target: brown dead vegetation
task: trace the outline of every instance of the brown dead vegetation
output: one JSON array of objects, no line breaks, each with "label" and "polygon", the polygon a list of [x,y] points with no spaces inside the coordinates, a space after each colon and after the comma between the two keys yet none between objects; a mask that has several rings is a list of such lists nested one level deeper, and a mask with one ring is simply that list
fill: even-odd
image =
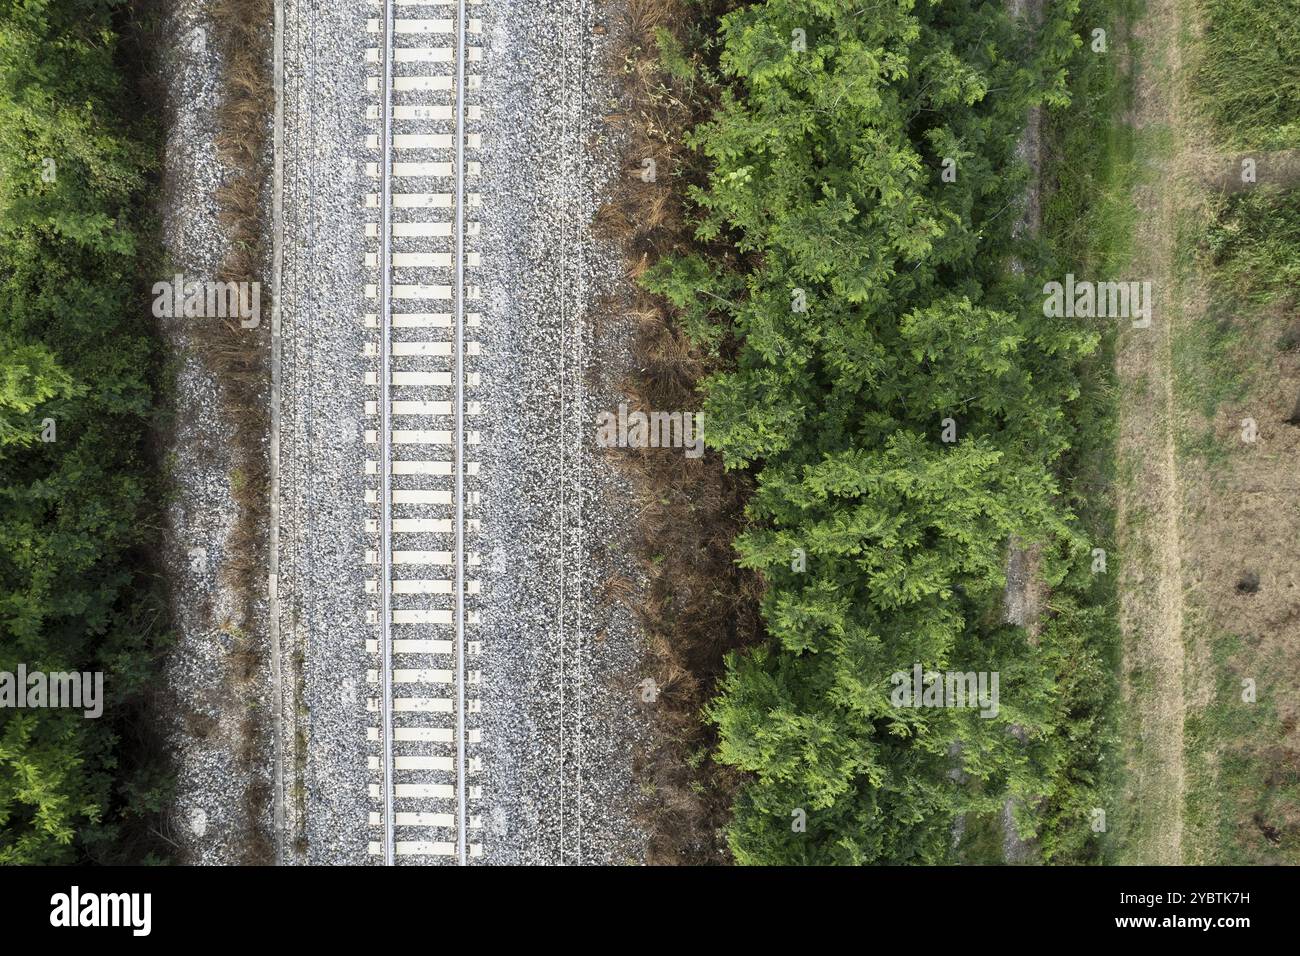
[{"label": "brown dead vegetation", "polygon": [[[271,63],[266,41],[272,16],[272,0],[215,0],[210,11],[223,45],[225,94],[218,113],[220,128],[216,141],[219,155],[229,172],[216,195],[229,246],[217,277],[222,282],[260,282],[265,226],[262,201],[267,181],[267,132],[272,98]],[[267,458],[264,445],[269,423],[266,395],[270,327],[265,322],[254,328],[242,328],[237,319],[211,325],[204,353],[220,382],[224,407],[232,417],[235,428],[233,473],[241,478],[232,484],[238,508],[237,520],[228,543],[225,582],[239,597],[238,626],[247,631],[251,626],[265,560],[263,531],[269,511]]]},{"label": "brown dead vegetation", "polygon": [[[255,681],[266,667],[266,647],[257,616],[266,572],[266,529],[269,516],[269,465],[265,446],[269,427],[269,327],[269,296],[262,297],[258,326],[245,329],[237,317],[203,324],[195,334],[196,346],[217,381],[222,412],[233,425],[230,485],[237,512],[227,540],[220,581],[232,596],[233,611],[221,628],[233,638],[227,660],[227,699],[235,706],[246,706]],[[227,171],[215,197],[228,246],[216,278],[221,282],[262,283],[266,221],[263,211],[268,182],[268,135],[273,96],[271,50],[272,0],[214,0],[209,9],[223,57],[223,98],[218,110],[217,152]],[[242,799],[247,820],[240,851],[244,864],[273,863],[273,848],[264,830],[271,790],[257,778],[256,762],[266,734],[260,710],[251,710],[240,719],[234,755],[246,783]]]},{"label": "brown dead vegetation", "polygon": [[[652,738],[637,755],[636,770],[647,798],[638,816],[648,835],[648,863],[700,864],[729,861],[723,831],[741,775],[712,761],[717,738],[702,716],[729,651],[753,643],[761,637],[757,577],[736,567],[732,541],[741,529],[750,484],[744,476],[726,473],[715,454],[692,460],[674,448],[609,449],[637,493],[639,589],[624,579],[610,579],[604,598],[631,607],[647,640],[643,672],[651,675],[659,691],[652,706]],[[639,289],[636,282],[659,257],[692,243],[685,211],[686,186],[701,177],[696,158],[682,144],[683,133],[703,118],[714,93],[661,67],[659,30],[683,40],[691,19],[711,16],[709,5],[671,0],[628,0],[608,25],[614,40],[610,70],[623,78],[620,110],[605,119],[617,127],[626,156],[609,199],[591,223],[597,237],[621,244],[628,288],[596,309],[592,320],[598,336],[617,324],[631,322],[633,372],[621,384],[631,410],[687,411],[699,409],[698,382],[711,370],[709,360],[689,340],[667,304]],[[643,174],[653,159],[655,176]]]}]

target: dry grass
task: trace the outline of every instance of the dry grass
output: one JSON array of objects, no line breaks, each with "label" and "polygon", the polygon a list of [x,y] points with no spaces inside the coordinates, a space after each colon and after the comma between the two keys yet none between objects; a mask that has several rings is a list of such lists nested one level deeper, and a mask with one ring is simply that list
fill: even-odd
[{"label": "dry grass", "polygon": [[1178,0],[1154,0],[1134,28],[1134,36],[1150,52],[1140,64],[1136,77],[1136,98],[1129,122],[1152,143],[1149,148],[1165,174],[1138,186],[1133,200],[1140,215],[1135,230],[1134,254],[1125,275],[1150,280],[1163,297],[1150,329],[1121,328],[1116,350],[1116,372],[1119,389],[1117,458],[1122,479],[1116,486],[1117,547],[1126,558],[1119,574],[1119,618],[1124,640],[1121,686],[1126,714],[1124,748],[1127,773],[1121,804],[1127,817],[1119,862],[1164,865],[1185,862],[1183,839],[1186,780],[1184,757],[1185,696],[1184,591],[1180,554],[1186,529],[1179,503],[1183,488],[1175,450],[1172,342],[1196,303],[1181,296],[1176,279],[1175,224],[1191,184],[1168,171],[1177,162],[1181,141],[1159,144],[1154,131],[1181,133],[1177,60]]},{"label": "dry grass", "polygon": [[[244,329],[237,318],[198,326],[194,343],[217,382],[222,412],[233,425],[230,484],[237,514],[227,541],[220,582],[233,595],[233,611],[222,627],[235,637],[226,662],[229,697],[243,700],[265,668],[265,642],[258,630],[257,612],[266,579],[266,529],[269,517],[269,470],[265,444],[269,426],[269,323]],[[268,130],[273,97],[269,44],[273,10],[271,0],[214,0],[209,9],[223,56],[223,98],[218,110],[217,151],[227,172],[215,196],[228,247],[216,277],[221,282],[261,283],[266,227],[263,201],[268,183]],[[251,713],[240,720],[235,757],[247,783],[243,797],[247,820],[241,861],[248,864],[271,863],[275,856],[264,828],[270,788],[256,780],[255,760],[264,741],[263,720]],[[262,316],[267,314],[267,297],[262,297]]]},{"label": "dry grass", "polygon": [[[272,14],[272,0],[215,0],[210,9],[225,61],[223,76],[224,97],[218,110],[219,130],[215,143],[227,173],[216,194],[220,219],[230,245],[216,276],[222,282],[260,282],[264,251],[263,199],[268,179],[267,139],[272,90],[268,44]],[[251,632],[266,565],[264,530],[269,515],[268,476],[265,441],[270,422],[267,404],[269,333],[266,323],[249,330],[234,319],[202,326],[197,333],[198,347],[219,383],[222,411],[234,423],[232,491],[238,509],[235,525],[227,542],[228,559],[222,570],[223,584],[233,592],[238,602],[234,625],[244,632]]]},{"label": "dry grass", "polygon": [[[1219,181],[1203,174],[1229,161],[1188,88],[1187,38],[1198,34],[1198,5],[1190,0],[1152,0],[1140,29],[1150,48],[1132,121],[1148,133],[1155,170],[1139,191],[1140,220],[1131,276],[1151,279],[1164,296],[1153,330],[1124,333],[1119,348],[1121,481],[1117,514],[1120,549],[1125,556],[1120,595],[1125,634],[1126,763],[1125,840],[1119,863],[1243,864],[1294,862],[1300,842],[1298,698],[1292,676],[1300,662],[1300,581],[1295,554],[1300,518],[1294,506],[1300,431],[1287,423],[1300,387],[1300,359],[1287,344],[1296,304],[1289,300],[1270,310],[1254,310],[1220,282],[1196,247],[1214,217]],[[1258,421],[1258,440],[1243,441],[1242,420]],[[1244,680],[1258,684],[1257,701],[1243,698]]]},{"label": "dry grass", "polygon": [[[1184,401],[1176,426],[1186,451],[1181,461],[1184,519],[1181,561],[1187,600],[1188,686],[1188,831],[1186,861],[1199,864],[1294,864],[1300,857],[1300,698],[1293,676],[1300,667],[1300,510],[1296,506],[1300,429],[1288,423],[1300,381],[1300,354],[1282,347],[1298,305],[1284,301],[1256,310],[1229,300],[1200,326],[1182,330],[1185,337],[1199,335],[1216,319],[1241,332],[1239,340],[1223,349],[1222,362],[1242,384],[1240,393],[1227,397],[1211,411]],[[1249,417],[1259,423],[1255,442],[1242,441],[1242,421]],[[1257,684],[1257,700],[1248,703],[1242,696],[1244,680]],[[1209,289],[1197,287],[1196,295],[1210,301],[1212,281]]]},{"label": "dry grass", "polygon": [[[732,542],[742,526],[749,485],[745,477],[726,473],[715,455],[689,460],[677,449],[609,449],[635,490],[639,518],[637,558],[641,588],[621,576],[605,582],[605,599],[632,608],[647,639],[643,672],[652,676],[660,691],[653,708],[652,739],[637,756],[637,770],[646,798],[639,818],[649,837],[648,862],[698,864],[728,861],[723,831],[741,775],[711,761],[717,738],[700,713],[713,694],[727,651],[755,643],[762,633],[758,610],[759,584],[755,576],[736,567]],[[593,320],[598,336],[618,319],[634,322],[633,374],[621,384],[631,409],[685,411],[699,408],[698,384],[711,364],[688,339],[665,302],[636,289],[636,282],[656,259],[692,243],[684,211],[686,186],[702,174],[681,142],[683,132],[702,119],[715,92],[668,74],[660,67],[656,30],[680,31],[701,7],[676,0],[629,0],[610,28],[615,42],[611,69],[623,78],[623,104],[608,120],[616,124],[626,149],[612,197],[592,221],[595,235],[621,245],[629,287],[626,296],[597,308]],[[656,174],[653,183],[641,178],[645,158],[654,159]]]}]

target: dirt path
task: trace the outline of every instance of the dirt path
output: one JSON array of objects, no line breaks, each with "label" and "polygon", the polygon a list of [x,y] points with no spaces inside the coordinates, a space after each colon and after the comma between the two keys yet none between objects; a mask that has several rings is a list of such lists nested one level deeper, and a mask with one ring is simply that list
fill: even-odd
[{"label": "dirt path", "polygon": [[1142,49],[1131,124],[1139,131],[1139,158],[1150,154],[1135,197],[1139,215],[1129,279],[1151,281],[1156,309],[1149,328],[1122,328],[1116,358],[1120,393],[1117,501],[1117,541],[1121,555],[1120,620],[1124,635],[1123,689],[1128,718],[1126,752],[1129,775],[1125,796],[1127,831],[1121,839],[1131,857],[1123,862],[1172,865],[1183,861],[1183,822],[1186,788],[1184,754],[1185,687],[1183,530],[1180,525],[1183,497],[1176,450],[1177,418],[1172,350],[1175,324],[1192,321],[1200,301],[1180,279],[1174,252],[1178,223],[1197,198],[1198,176],[1192,175],[1199,138],[1187,120],[1180,43],[1185,25],[1181,0],[1152,0],[1132,33]]},{"label": "dirt path", "polygon": [[[1006,562],[1006,582],[1003,598],[1003,620],[1025,629],[1028,641],[1035,646],[1039,642],[1041,610],[1045,595],[1040,576],[1041,544],[1026,543],[1013,538],[1008,544]],[[1013,228],[1016,234],[1038,235],[1041,226],[1042,108],[1034,105],[1030,110],[1016,148],[1017,159],[1029,166],[1030,176],[1026,189],[1024,206]],[[1023,838],[1016,828],[1014,815],[1018,799],[1009,797],[1004,800],[1001,816],[1003,860],[1007,863],[1020,864],[1036,862],[1039,854],[1037,843]],[[1036,28],[1041,26],[1043,15],[1043,0],[1008,0],[1007,7],[1013,17],[1025,19]],[[1017,260],[1012,267],[1019,273],[1023,267]]]}]

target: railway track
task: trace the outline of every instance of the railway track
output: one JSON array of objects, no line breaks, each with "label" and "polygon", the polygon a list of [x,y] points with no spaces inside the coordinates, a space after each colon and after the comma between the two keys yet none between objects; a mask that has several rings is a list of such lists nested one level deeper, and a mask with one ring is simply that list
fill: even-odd
[{"label": "railway track", "polygon": [[466,1],[371,0],[367,74],[368,116],[367,171],[374,188],[367,195],[367,266],[373,281],[366,293],[377,309],[366,317],[366,352],[372,359],[366,411],[367,471],[368,592],[373,595],[369,680],[370,854],[385,864],[466,863],[480,855],[476,756],[476,597],[477,469],[474,395],[478,288],[471,283],[478,262],[474,155],[478,147],[475,64],[480,60],[478,3]]}]

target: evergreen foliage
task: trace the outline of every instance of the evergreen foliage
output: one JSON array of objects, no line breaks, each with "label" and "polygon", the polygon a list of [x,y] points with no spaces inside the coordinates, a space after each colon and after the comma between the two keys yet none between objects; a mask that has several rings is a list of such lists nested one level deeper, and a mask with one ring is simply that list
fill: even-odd
[{"label": "evergreen foliage", "polygon": [[105,710],[98,720],[67,709],[0,709],[0,864],[122,859],[124,824],[160,809],[164,778],[155,766],[124,766],[124,739],[136,743],[138,706],[156,669],[161,607],[147,577],[157,503],[145,446],[155,407],[153,380],[158,356],[143,273],[141,194],[155,161],[135,118],[141,115],[122,78],[113,18],[123,4],[115,0],[11,0],[0,5],[0,671],[104,671]]},{"label": "evergreen foliage", "polygon": [[[659,260],[644,281],[673,304],[697,341],[731,362],[705,382],[706,439],[730,468],[752,470],[757,484],[737,551],[764,579],[768,644],[729,659],[727,674],[708,714],[721,731],[719,759],[753,774],[736,807],[729,843],[739,863],[932,863],[950,858],[955,816],[995,812],[1008,794],[1023,798],[1028,831],[1066,811],[1077,830],[1088,826],[1076,801],[1062,798],[1071,750],[1055,738],[1091,731],[1074,723],[1082,697],[1059,692],[1063,671],[1105,683],[1098,655],[1087,647],[1087,608],[1047,620],[1038,641],[1001,619],[1007,550],[1012,539],[1042,547],[1045,585],[1057,585],[1088,558],[1058,473],[1072,439],[1071,407],[1081,396],[1078,365],[1100,347],[1101,329],[1042,315],[1040,273],[1049,253],[1014,230],[1027,175],[1015,148],[1031,105],[1067,105],[1067,63],[1081,45],[1074,2],[1055,5],[1035,44],[997,2],[770,0],[740,8],[722,19],[720,71],[728,87],[713,118],[693,131],[691,143],[709,162],[708,182],[693,192],[702,249],[732,247],[741,259],[687,252]],[[1001,706],[995,718],[969,708],[911,708],[891,700],[891,674],[924,671],[999,672]],[[957,441],[942,441],[944,420],[956,426]],[[955,182],[942,177],[945,159],[955,160]],[[793,824],[802,809],[808,831]]]}]

